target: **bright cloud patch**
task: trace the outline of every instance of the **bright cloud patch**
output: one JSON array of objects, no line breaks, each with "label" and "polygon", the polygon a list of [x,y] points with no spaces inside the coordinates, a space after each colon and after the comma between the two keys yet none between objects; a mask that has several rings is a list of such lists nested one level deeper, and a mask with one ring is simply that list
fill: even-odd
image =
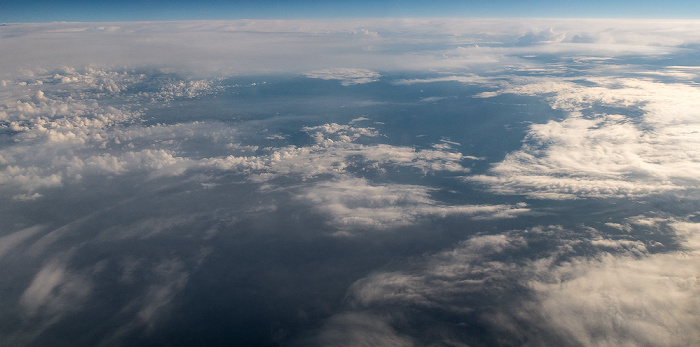
[{"label": "bright cloud patch", "polygon": [[374,82],[380,78],[380,74],[371,70],[363,69],[339,68],[328,69],[313,71],[306,74],[307,77],[312,78],[316,78],[328,80],[340,80],[342,85],[348,86],[349,85],[362,84]]},{"label": "bright cloud patch", "polygon": [[430,188],[423,186],[399,185],[381,185],[373,186],[363,179],[342,178],[334,181],[318,184],[308,189],[299,197],[313,203],[319,210],[330,214],[333,218],[333,223],[343,230],[350,228],[365,228],[379,230],[413,224],[419,219],[430,216],[443,217],[450,215],[462,215],[471,216],[476,219],[505,218],[513,218],[519,215],[530,211],[525,204],[512,205],[447,205],[439,203],[430,197]]},{"label": "bright cloud patch", "polygon": [[[564,199],[582,197],[633,197],[670,192],[680,195],[700,187],[700,124],[697,111],[700,107],[700,89],[690,85],[657,83],[652,81],[633,79],[590,79],[597,85],[592,87],[557,79],[544,79],[500,91],[506,93],[546,96],[553,108],[565,111],[569,114],[564,120],[532,125],[522,149],[508,155],[504,161],[494,166],[488,175],[474,176],[471,180],[488,184],[497,193],[522,194],[538,198]],[[604,107],[615,108],[628,114],[604,113]]]},{"label": "bright cloud patch", "polygon": [[264,181],[285,175],[299,175],[305,178],[311,178],[326,174],[344,174],[350,165],[361,163],[369,168],[381,170],[391,166],[399,166],[416,168],[425,173],[436,171],[468,172],[470,170],[461,165],[462,160],[475,158],[450,150],[416,150],[412,148],[382,144],[372,145],[364,145],[356,142],[359,138],[380,136],[376,130],[332,123],[303,129],[314,139],[315,144],[303,147],[272,148],[266,155],[252,156],[230,156],[223,158],[213,158],[205,161],[203,165],[251,174],[251,180]]}]

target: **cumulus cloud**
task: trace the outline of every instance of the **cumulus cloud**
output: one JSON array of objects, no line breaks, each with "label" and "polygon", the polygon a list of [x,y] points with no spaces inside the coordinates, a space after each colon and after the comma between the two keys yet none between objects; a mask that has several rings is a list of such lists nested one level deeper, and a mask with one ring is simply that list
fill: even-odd
[{"label": "cumulus cloud", "polygon": [[[150,171],[155,176],[179,175],[189,165],[186,160],[175,155],[165,141],[175,138],[182,142],[184,132],[192,132],[186,125],[160,126],[141,126],[143,110],[154,103],[161,105],[177,98],[182,99],[195,98],[218,90],[209,80],[179,80],[172,75],[157,73],[150,74],[87,68],[80,70],[64,68],[53,72],[36,73],[21,80],[30,82],[21,88],[9,88],[0,103],[2,113],[0,128],[10,132],[13,139],[11,144],[0,149],[0,183],[15,200],[32,200],[41,198],[40,189],[61,187],[65,182],[78,181],[86,174],[123,174],[135,171]],[[118,96],[122,99],[115,102],[114,96]]]},{"label": "cumulus cloud", "polygon": [[[361,138],[377,137],[379,133],[374,128],[331,124],[303,128],[317,143],[303,148],[294,146],[261,148],[239,143],[233,138],[235,131],[197,122],[185,124],[142,126],[142,116],[149,105],[162,105],[172,100],[194,98],[222,90],[212,80],[183,80],[171,75],[158,72],[124,72],[87,68],[83,70],[64,68],[53,72],[36,73],[20,79],[28,82],[28,91],[12,87],[3,104],[3,120],[0,126],[14,132],[14,144],[0,150],[0,180],[15,200],[40,199],[42,189],[60,187],[66,183],[80,181],[84,175],[124,175],[137,172],[149,173],[151,177],[180,175],[190,168],[209,167],[237,171],[250,176],[250,180],[263,181],[289,174],[310,178],[325,174],[344,173],[352,161],[348,158],[358,156],[378,169],[388,165],[415,167],[426,173],[437,170],[460,172],[469,171],[460,164],[463,159],[476,159],[448,149],[417,149],[378,144],[366,146],[355,142]],[[217,142],[228,141],[228,147],[235,155],[193,159],[177,152],[178,145],[192,136]],[[317,75],[359,79],[379,77],[375,72],[347,69]],[[112,100],[115,94],[130,104],[120,106]]]},{"label": "cumulus cloud", "polygon": [[[489,185],[493,191],[508,194],[522,194],[537,198],[564,199],[584,197],[635,197],[663,193],[686,195],[686,191],[699,188],[700,166],[700,138],[696,136],[700,128],[695,112],[700,106],[700,89],[690,85],[661,83],[643,79],[613,78],[590,78],[596,86],[585,86],[566,80],[545,78],[509,88],[500,92],[545,96],[553,108],[568,112],[568,118],[532,125],[521,149],[506,156],[504,160],[493,167],[488,175],[473,176],[468,179]],[[617,107],[622,114],[602,113],[598,107]]]},{"label": "cumulus cloud", "polygon": [[380,136],[374,128],[360,127],[332,123],[303,129],[315,140],[315,144],[301,147],[291,146],[280,148],[272,148],[268,154],[252,156],[233,156],[213,158],[205,160],[200,165],[250,174],[251,179],[258,181],[267,181],[285,175],[299,176],[307,179],[326,174],[345,174],[350,165],[364,164],[367,168],[384,171],[387,167],[398,166],[415,168],[425,173],[440,171],[464,173],[470,171],[460,163],[466,159],[479,159],[450,150],[427,149],[419,150],[409,147],[380,144],[360,144],[357,139]]}]

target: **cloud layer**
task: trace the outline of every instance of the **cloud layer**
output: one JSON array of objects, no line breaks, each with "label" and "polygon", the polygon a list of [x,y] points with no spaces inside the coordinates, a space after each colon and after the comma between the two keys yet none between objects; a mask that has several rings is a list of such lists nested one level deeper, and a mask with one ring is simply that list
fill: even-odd
[{"label": "cloud layer", "polygon": [[159,341],[207,345],[220,338],[244,345],[286,344],[321,345],[689,345],[699,340],[697,194],[700,183],[700,135],[697,53],[700,23],[692,21],[382,19],[349,21],[227,21],[152,23],[55,23],[0,26],[0,51],[12,53],[0,61],[0,227],[0,322],[0,339],[14,345],[62,343],[93,345],[146,344]]}]

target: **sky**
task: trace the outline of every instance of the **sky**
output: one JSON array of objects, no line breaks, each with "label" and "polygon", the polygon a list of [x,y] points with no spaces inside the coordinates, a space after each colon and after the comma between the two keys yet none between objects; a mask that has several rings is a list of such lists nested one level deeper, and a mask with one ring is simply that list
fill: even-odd
[{"label": "sky", "polygon": [[483,1],[479,0],[457,1],[453,0],[423,1],[410,0],[370,1],[334,1],[302,0],[282,1],[276,0],[254,1],[245,0],[225,1],[221,0],[211,1],[137,1],[133,0],[119,1],[112,0],[99,2],[82,0],[60,1],[32,0],[27,1],[8,0],[0,2],[0,22],[18,23],[23,22],[79,21],[84,22],[117,21],[232,19],[294,19],[400,17],[471,17],[508,18],[519,17],[542,18],[675,18],[691,19],[700,17],[700,5],[697,1],[677,0],[660,2],[651,0],[635,1],[630,0],[616,1],[593,0],[589,1],[560,1],[546,0],[524,1],[503,0]]}]

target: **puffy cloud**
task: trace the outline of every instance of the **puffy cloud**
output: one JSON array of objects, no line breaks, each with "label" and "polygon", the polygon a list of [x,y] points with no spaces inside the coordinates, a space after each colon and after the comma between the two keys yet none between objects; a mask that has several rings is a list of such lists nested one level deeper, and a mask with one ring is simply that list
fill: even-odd
[{"label": "puffy cloud", "polygon": [[[14,190],[18,188],[25,191],[32,192],[35,190],[46,187],[54,187],[62,185],[62,175],[59,173],[51,173],[44,169],[32,166],[28,167],[22,167],[14,165],[8,165],[0,173],[0,183],[8,187],[7,189]],[[19,193],[14,196],[20,200],[27,200],[23,197],[31,198],[34,194],[27,194]]]},{"label": "puffy cloud", "polygon": [[[89,68],[78,70],[66,68],[53,72],[36,73],[23,79],[31,82],[26,88],[10,88],[0,103],[3,114],[0,127],[10,131],[13,141],[0,150],[0,184],[17,200],[29,200],[41,198],[38,190],[60,186],[69,181],[79,181],[84,174],[124,174],[134,171],[151,171],[154,176],[181,174],[188,165],[188,161],[175,155],[169,148],[175,148],[172,138],[180,142],[193,133],[191,128],[202,126],[195,122],[188,124],[142,126],[140,118],[144,109],[155,102],[161,106],[168,100],[194,98],[218,90],[211,81],[199,80],[184,81],[171,75],[156,73],[119,72]],[[224,133],[220,130],[207,136]],[[120,101],[113,100],[118,94]]]},{"label": "puffy cloud", "polygon": [[470,171],[461,165],[462,160],[479,158],[463,155],[457,151],[433,149],[417,150],[410,147],[395,146],[383,144],[359,144],[356,140],[369,137],[376,137],[380,134],[374,129],[332,123],[313,127],[303,128],[316,141],[313,145],[301,147],[292,146],[280,148],[271,148],[269,154],[253,156],[234,156],[211,158],[202,162],[202,166],[236,171],[248,174],[256,174],[250,177],[257,181],[267,181],[283,175],[293,175],[310,178],[326,174],[346,174],[348,166],[362,163],[367,168],[383,170],[390,166],[412,167],[420,170],[425,174],[436,171],[445,171],[461,173]]},{"label": "puffy cloud", "polygon": [[83,162],[87,170],[95,170],[99,172],[118,174],[143,170],[151,171],[153,176],[161,176],[180,175],[188,166],[187,159],[175,157],[170,153],[164,150],[147,150],[136,152],[126,152],[117,157],[110,154],[105,154],[88,158]]},{"label": "puffy cloud", "polygon": [[[573,82],[554,79],[535,80],[523,85],[516,85],[500,92],[547,96],[553,108],[569,112],[569,116],[563,120],[531,125],[529,133],[521,149],[508,155],[491,169],[488,175],[479,175],[468,179],[489,185],[493,191],[508,194],[522,194],[538,198],[565,199],[583,197],[635,197],[663,193],[684,195],[688,190],[697,189],[700,183],[700,139],[697,135],[700,128],[695,112],[700,106],[700,90],[692,85],[660,83],[641,79],[591,78],[596,86],[584,86]],[[627,114],[613,114],[599,113],[597,107],[614,107]],[[641,116],[634,115],[639,109]]]}]

